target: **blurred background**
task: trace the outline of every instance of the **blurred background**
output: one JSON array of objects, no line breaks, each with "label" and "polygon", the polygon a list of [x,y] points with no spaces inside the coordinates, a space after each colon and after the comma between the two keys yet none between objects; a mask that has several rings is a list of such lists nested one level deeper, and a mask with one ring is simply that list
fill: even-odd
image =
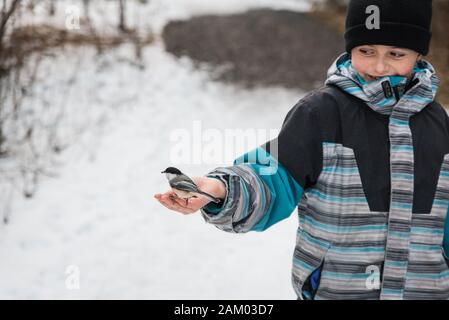
[{"label": "blurred background", "polygon": [[[241,235],[227,234],[205,223],[198,213],[188,217],[168,211],[152,197],[169,189],[162,172],[168,166],[177,166],[190,176],[203,175],[218,166],[230,165],[232,160],[276,135],[288,110],[307,92],[322,85],[331,64],[344,50],[343,31],[347,0],[223,0],[219,2],[202,0],[1,0],[0,9],[0,299],[297,299],[290,285],[290,270],[296,234],[296,215],[264,232]],[[437,99],[449,107],[449,38],[444,36],[449,12],[449,1],[434,0],[433,38],[430,54],[426,57],[435,67],[442,81]]]}]

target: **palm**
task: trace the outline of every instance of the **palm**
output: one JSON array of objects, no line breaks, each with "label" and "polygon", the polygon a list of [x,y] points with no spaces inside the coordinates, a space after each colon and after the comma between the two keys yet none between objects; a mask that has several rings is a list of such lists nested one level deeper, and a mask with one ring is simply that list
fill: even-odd
[{"label": "palm", "polygon": [[[190,198],[187,202],[185,199],[181,199],[177,197],[173,190],[171,189],[162,194],[155,195],[159,202],[168,208],[172,210],[180,212],[186,214],[192,213],[197,211],[210,202],[210,200],[203,196],[199,195],[195,198]],[[192,179],[198,187],[201,190],[208,193],[210,192],[210,185],[207,184],[207,178],[203,177],[192,177]]]}]

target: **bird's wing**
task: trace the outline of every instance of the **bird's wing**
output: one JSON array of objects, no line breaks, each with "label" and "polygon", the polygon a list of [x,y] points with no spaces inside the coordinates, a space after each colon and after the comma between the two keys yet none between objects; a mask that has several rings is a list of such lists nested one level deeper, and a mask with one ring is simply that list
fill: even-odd
[{"label": "bird's wing", "polygon": [[193,192],[197,192],[198,190],[197,186],[196,185],[193,181],[176,179],[175,177],[170,183],[171,187],[181,190]]},{"label": "bird's wing", "polygon": [[195,185],[195,183],[191,178],[184,174],[183,174],[176,176],[171,180],[175,182],[184,181],[188,182],[194,185]]}]

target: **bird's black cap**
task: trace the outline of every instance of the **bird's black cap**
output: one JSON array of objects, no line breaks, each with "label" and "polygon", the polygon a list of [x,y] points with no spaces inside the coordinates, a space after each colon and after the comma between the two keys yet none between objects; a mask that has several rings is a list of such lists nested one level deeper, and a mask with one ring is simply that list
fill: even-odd
[{"label": "bird's black cap", "polygon": [[163,171],[160,173],[165,173],[178,174],[182,174],[182,172],[178,169],[174,167],[169,167],[167,168]]}]

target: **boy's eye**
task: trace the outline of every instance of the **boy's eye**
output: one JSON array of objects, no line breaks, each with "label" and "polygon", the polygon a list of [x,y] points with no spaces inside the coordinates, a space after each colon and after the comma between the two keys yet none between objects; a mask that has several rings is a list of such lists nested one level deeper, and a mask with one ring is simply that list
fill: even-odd
[{"label": "boy's eye", "polygon": [[406,55],[398,52],[392,52],[390,53],[392,57],[397,58],[401,58],[405,56]]},{"label": "boy's eye", "polygon": [[364,55],[369,55],[373,54],[373,50],[365,49],[359,49],[360,52]]}]

